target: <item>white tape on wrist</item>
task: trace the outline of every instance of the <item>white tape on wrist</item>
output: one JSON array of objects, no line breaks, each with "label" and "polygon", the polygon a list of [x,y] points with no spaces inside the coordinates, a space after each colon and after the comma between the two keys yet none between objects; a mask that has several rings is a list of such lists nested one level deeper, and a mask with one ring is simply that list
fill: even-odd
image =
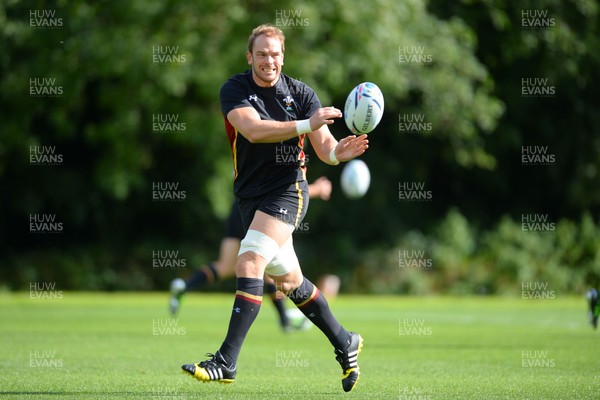
[{"label": "white tape on wrist", "polygon": [[310,122],[309,118],[304,120],[297,120],[296,123],[296,129],[298,136],[309,133],[312,131],[310,126]]},{"label": "white tape on wrist", "polygon": [[336,158],[335,153],[335,147],[331,149],[329,156],[330,160],[333,164],[333,165],[337,165],[339,164],[339,160]]}]

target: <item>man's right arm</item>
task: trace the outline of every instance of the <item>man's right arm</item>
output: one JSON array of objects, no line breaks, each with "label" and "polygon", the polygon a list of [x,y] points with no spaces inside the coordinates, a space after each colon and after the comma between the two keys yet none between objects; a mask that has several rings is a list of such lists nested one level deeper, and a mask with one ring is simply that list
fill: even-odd
[{"label": "man's right arm", "polygon": [[[274,143],[287,140],[298,136],[297,125],[297,121],[282,121],[262,120],[256,110],[252,107],[239,107],[230,111],[227,115],[228,120],[246,139],[252,143]],[[318,109],[309,119],[310,129],[313,131],[317,130],[324,125],[328,125],[334,122],[331,118],[341,118],[341,111],[332,107]]]},{"label": "man's right arm", "polygon": [[296,121],[287,121],[283,122],[268,120],[262,120],[256,110],[252,107],[240,107],[232,110],[227,114],[227,119],[236,129],[240,133],[251,143],[274,143],[287,140],[298,136],[296,128]]}]

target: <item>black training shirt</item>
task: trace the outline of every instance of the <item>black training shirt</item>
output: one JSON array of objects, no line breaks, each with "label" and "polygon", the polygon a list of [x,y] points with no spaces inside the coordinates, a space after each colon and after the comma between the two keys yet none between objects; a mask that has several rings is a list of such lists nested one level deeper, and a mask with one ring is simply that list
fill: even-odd
[{"label": "black training shirt", "polygon": [[237,197],[252,197],[261,195],[283,185],[306,179],[305,156],[303,149],[305,135],[276,143],[258,143],[252,144],[227,120],[227,115],[231,110],[242,107],[254,107],[262,120],[291,121],[307,119],[321,106],[319,99],[313,90],[305,84],[282,73],[276,85],[268,88],[260,87],[254,82],[251,71],[247,70],[230,78],[221,88],[220,98],[225,125],[231,148],[235,175],[234,190]]}]

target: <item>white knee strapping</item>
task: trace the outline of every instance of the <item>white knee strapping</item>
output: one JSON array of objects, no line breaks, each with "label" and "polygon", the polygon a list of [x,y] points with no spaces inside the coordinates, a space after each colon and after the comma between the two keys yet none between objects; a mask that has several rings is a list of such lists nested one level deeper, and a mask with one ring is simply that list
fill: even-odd
[{"label": "white knee strapping", "polygon": [[249,230],[240,244],[240,249],[237,255],[240,255],[246,252],[251,251],[261,256],[269,263],[280,250],[278,243],[273,239],[261,232],[256,230]]},{"label": "white knee strapping", "polygon": [[276,276],[282,276],[286,274],[296,268],[300,268],[299,262],[296,255],[293,247],[293,243],[292,236],[290,236],[286,243],[281,247],[279,251],[267,266],[266,268],[266,272],[271,275]]}]

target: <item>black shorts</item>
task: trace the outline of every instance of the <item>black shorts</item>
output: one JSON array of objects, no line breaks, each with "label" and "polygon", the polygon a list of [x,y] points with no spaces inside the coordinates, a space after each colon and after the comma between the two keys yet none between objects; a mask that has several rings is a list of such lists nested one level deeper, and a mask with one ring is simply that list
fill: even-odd
[{"label": "black shorts", "polygon": [[260,196],[249,198],[238,198],[238,203],[245,233],[247,231],[254,217],[256,211],[261,211],[294,226],[296,228],[299,226],[306,214],[309,202],[308,187],[308,182],[306,180],[287,184]]},{"label": "black shorts", "polygon": [[234,200],[227,220],[225,232],[224,237],[229,238],[236,238],[241,241],[245,235],[245,231],[243,227],[242,219],[237,201],[238,200]]}]

